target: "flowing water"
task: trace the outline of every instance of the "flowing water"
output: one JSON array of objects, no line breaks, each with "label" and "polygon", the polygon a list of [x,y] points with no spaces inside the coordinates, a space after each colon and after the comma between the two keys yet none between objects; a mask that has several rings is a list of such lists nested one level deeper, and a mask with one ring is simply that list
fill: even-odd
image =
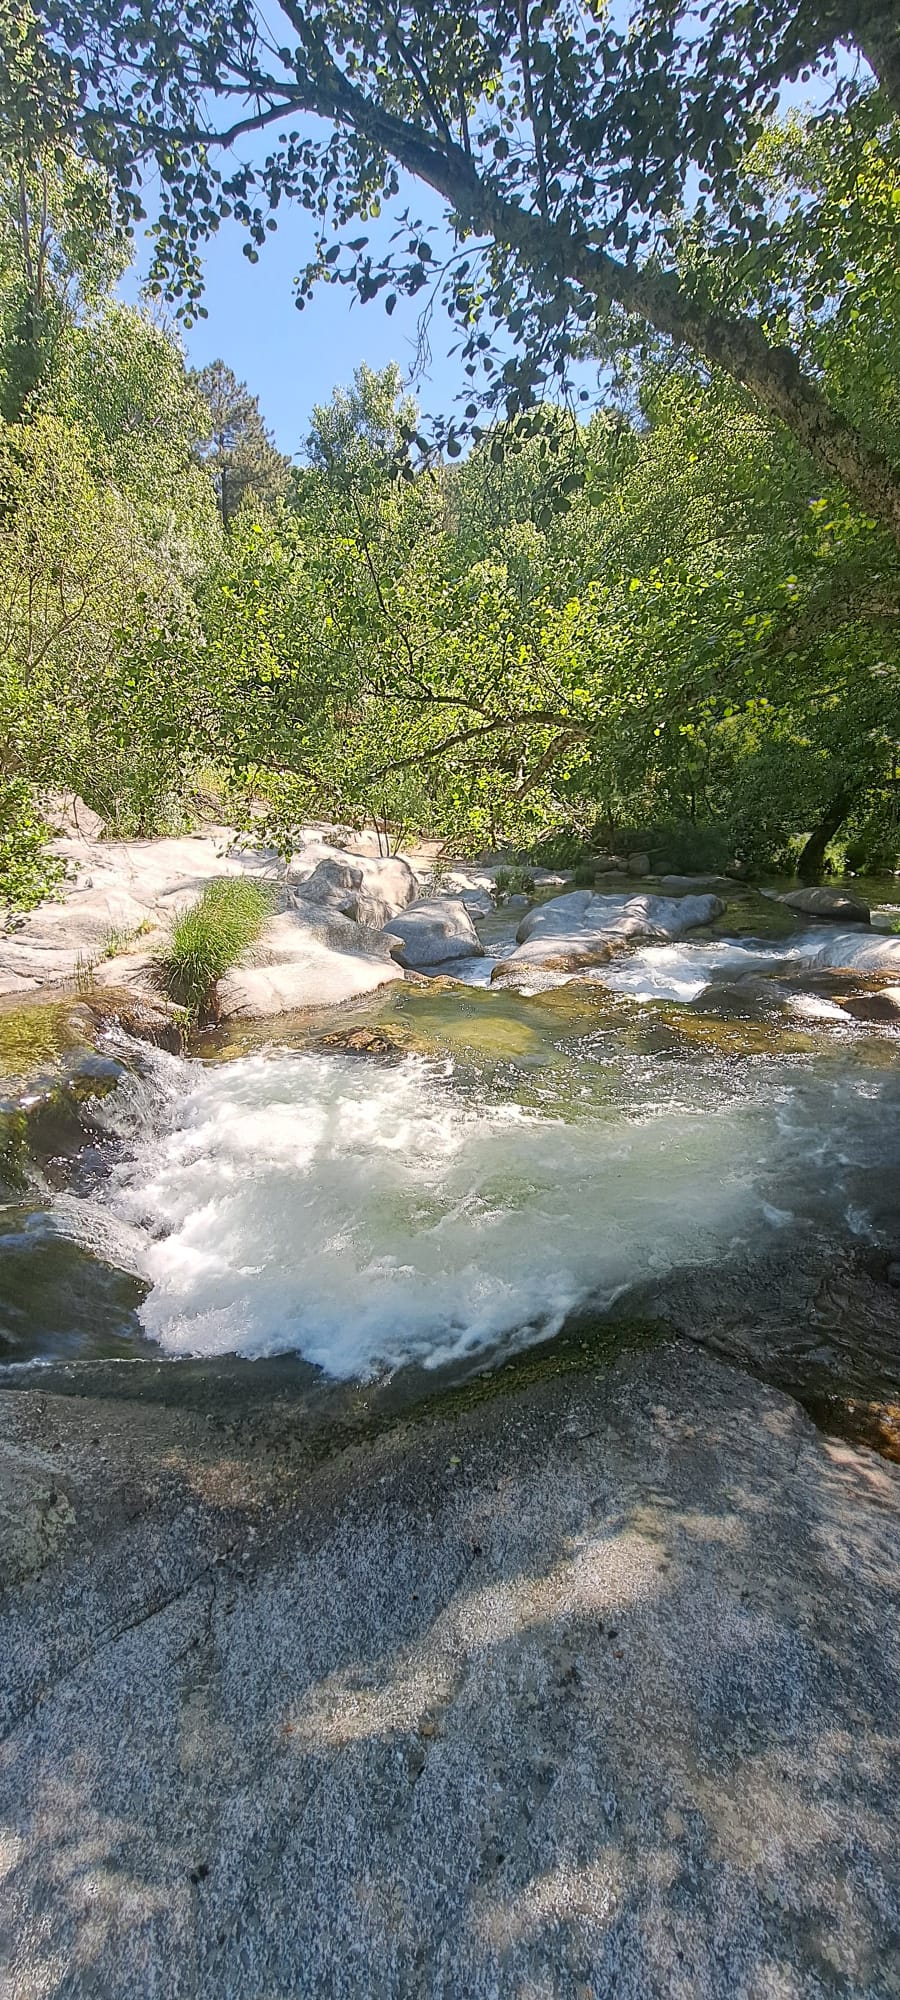
[{"label": "flowing water", "polygon": [[[888,1267],[900,1247],[900,1075],[897,1028],[859,1026],[812,975],[835,933],[820,927],[786,940],[706,939],[638,949],[595,976],[535,995],[482,989],[492,960],[478,962],[478,986],[393,987],[324,1028],[304,1022],[210,1038],[188,1059],[120,1043],[126,1071],[116,1091],[96,1104],[89,1164],[53,1197],[8,1210],[8,1237],[50,1259],[70,1253],[133,1291],[109,1308],[120,1335],[107,1351],[207,1357],[296,1354],[334,1380],[367,1380],[412,1364],[428,1369],[500,1355],[555,1334],[575,1313],[621,1311],[679,1274],[763,1270],[777,1259],[823,1269],[837,1250],[865,1251]],[[71,1341],[33,1335],[8,1349],[12,1359],[72,1351]],[[496,921],[489,949],[503,954],[509,928]]]}]

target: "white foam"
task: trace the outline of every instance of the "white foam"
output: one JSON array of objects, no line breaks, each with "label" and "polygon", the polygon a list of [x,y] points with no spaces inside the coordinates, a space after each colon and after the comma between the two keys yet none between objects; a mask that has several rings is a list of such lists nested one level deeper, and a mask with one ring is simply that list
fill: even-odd
[{"label": "white foam", "polygon": [[505,1104],[473,1105],[453,1084],[415,1057],[390,1070],[286,1051],[208,1067],[161,1058],[155,1070],[155,1134],[146,1089],[142,1116],[120,1096],[115,1119],[137,1124],[135,1149],[114,1174],[109,1200],[116,1223],[144,1235],[143,1271],[153,1287],[141,1311],[146,1332],[171,1354],[299,1352],[335,1377],[364,1376],[414,1359],[431,1366],[499,1343],[549,1336],[581,1301],[609,1304],[628,1286],[674,1266],[717,1258],[750,1230],[766,1227],[754,1181],[759,1109],[744,1101],[713,1113],[666,1105],[629,1120],[619,1112],[567,1122]]},{"label": "white foam", "polygon": [[[900,939],[876,936],[859,926],[851,930],[823,924],[781,942],[723,939],[641,947],[593,973],[595,981],[639,1001],[668,1000],[689,1004],[712,985],[754,974],[763,975],[784,970],[796,973],[808,970],[846,969],[867,972],[900,969]],[[812,1001],[797,1010],[831,1019],[841,1011]]]},{"label": "white foam", "polygon": [[646,946],[599,969],[596,974],[596,980],[611,989],[645,1001],[664,999],[688,1002],[700,996],[712,983],[739,978],[751,973],[764,974],[791,963],[801,963],[801,954],[789,946],[774,946],[723,939],[713,941]]}]

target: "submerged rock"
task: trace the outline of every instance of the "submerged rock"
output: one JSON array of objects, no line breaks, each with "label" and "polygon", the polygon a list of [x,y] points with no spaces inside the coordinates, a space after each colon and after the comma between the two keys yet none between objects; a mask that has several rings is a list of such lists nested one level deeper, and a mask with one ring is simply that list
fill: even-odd
[{"label": "submerged rock", "polygon": [[866,903],[842,890],[825,887],[808,887],[791,891],[781,895],[778,899],[781,903],[798,912],[828,921],[869,923],[871,918],[870,908]]},{"label": "submerged rock", "polygon": [[475,929],[471,916],[462,899],[441,898],[421,901],[410,906],[399,916],[391,919],[388,929],[394,958],[400,966],[415,968],[436,965],[451,960],[484,955],[484,947]]}]

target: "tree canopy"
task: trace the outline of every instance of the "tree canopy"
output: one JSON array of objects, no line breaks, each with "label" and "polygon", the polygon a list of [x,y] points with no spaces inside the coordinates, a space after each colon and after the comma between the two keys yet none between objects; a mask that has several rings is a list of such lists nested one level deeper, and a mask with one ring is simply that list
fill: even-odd
[{"label": "tree canopy", "polygon": [[[786,81],[816,73],[830,96],[823,118],[863,119],[875,144],[884,130],[889,187],[896,187],[896,115],[900,100],[900,28],[892,0],[770,0],[758,7],[713,0],[700,12],[675,0],[655,0],[622,26],[591,0],[442,9],[429,0],[391,6],[288,0],[264,11],[248,0],[41,0],[40,22],[77,109],[83,141],[112,169],[130,217],[142,214],[141,175],[152,163],[163,187],[154,274],[190,315],[200,308],[202,243],[226,215],[239,217],[253,261],[289,201],[313,217],[315,244],[299,286],[301,300],[320,277],[352,285],[362,299],[439,291],[458,327],[463,365],[491,403],[512,414],[562,390],[585,334],[612,312],[624,314],[737,381],[900,540],[900,473],[877,425],[817,369],[743,261],[743,253],[778,242],[764,196],[745,166]],[[442,196],[457,234],[457,250],[447,261],[409,207],[407,175]],[[398,222],[387,253],[372,248],[366,225],[389,204]],[[451,454],[480,415],[475,393],[445,441]],[[804,228],[815,243],[826,226],[810,185],[803,203]],[[742,254],[726,262],[715,252],[737,247]]]},{"label": "tree canopy", "polygon": [[[900,854],[900,279],[896,251],[900,175],[890,15],[710,3],[703,16],[660,6],[621,28],[590,4],[465,10],[283,5],[284,45],[247,0],[49,6],[41,20],[18,0],[0,0],[0,31],[12,50],[0,162],[0,685],[0,872],[19,899],[39,892],[40,801],[49,786],[75,786],[119,833],[188,824],[203,787],[252,834],[289,847],[310,813],[441,837],[458,850],[500,844],[550,853],[633,834],[667,861],[820,868],[841,854],[872,863]],[[154,281],[192,318],[205,236],[236,213],[252,259],[291,199],[313,218],[301,300],[318,277],[350,286],[364,299],[444,296],[455,321],[466,403],[433,443],[398,369],[365,367],[315,410],[296,466],[269,439],[254,394],[222,361],[193,373],[159,306],[126,307],[114,296],[124,239],[151,167],[162,185]],[[442,192],[456,235],[451,251],[412,217],[409,173]],[[782,82],[815,63],[818,108],[772,110]],[[21,365],[37,240],[51,319],[32,313],[30,371]],[[571,385],[586,357],[603,368],[604,406]],[[371,218],[393,205],[394,240],[376,253]],[[31,828],[12,869],[5,827]]]}]

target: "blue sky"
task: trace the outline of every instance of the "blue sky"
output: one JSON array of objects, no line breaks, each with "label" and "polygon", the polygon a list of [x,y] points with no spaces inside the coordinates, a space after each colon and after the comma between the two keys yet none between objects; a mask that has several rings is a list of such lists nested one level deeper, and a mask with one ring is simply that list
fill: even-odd
[{"label": "blue sky", "polygon": [[[220,356],[259,398],[261,409],[281,449],[293,454],[302,447],[313,405],[328,400],[335,386],[347,384],[362,361],[379,368],[394,359],[407,377],[414,365],[422,300],[399,299],[392,317],[387,316],[380,298],[362,308],[345,287],[320,286],[301,313],[294,304],[294,278],[313,251],[314,221],[303,209],[287,207],[254,266],[243,255],[244,232],[234,224],[224,225],[208,246],[205,258],[207,319],[182,335],[190,363],[198,367]],[[447,410],[464,384],[461,362],[446,355],[452,334],[439,310],[433,320],[432,360],[417,392],[424,411]],[[135,299],[149,264],[150,247],[144,235],[136,240],[136,264],[123,285],[124,296]],[[427,220],[440,218],[440,204],[426,189],[409,187],[412,214]],[[453,239],[441,228],[449,252]],[[391,224],[382,224],[385,245]],[[370,239],[376,239],[375,225],[369,225]]]},{"label": "blue sky", "polygon": [[[281,450],[295,455],[302,449],[313,405],[327,400],[336,386],[348,384],[362,361],[377,369],[394,359],[408,378],[415,366],[421,301],[400,298],[390,319],[379,297],[363,308],[347,287],[318,286],[311,303],[298,313],[294,301],[294,279],[314,251],[315,221],[303,208],[287,205],[280,213],[278,230],[269,236],[255,266],[243,256],[244,230],[226,223],[208,244],[205,258],[207,318],[182,335],[191,365],[199,366],[221,357],[258,397],[262,411]],[[438,307],[431,322],[431,362],[414,387],[424,414],[447,413],[466,384],[461,361],[447,352],[455,336]],[[389,214],[366,230],[374,249],[380,241],[386,249],[397,211],[408,202],[411,215],[432,228],[434,254],[451,251],[454,241],[444,222],[442,204],[432,191],[409,179]],[[136,298],[147,271],[151,251],[145,235],[137,235],[136,261],[123,286],[125,297]],[[798,106],[822,94],[814,86],[789,85],[780,93],[783,107]],[[586,371],[584,379],[590,387],[595,373]],[[144,193],[152,212],[152,189]]]}]

